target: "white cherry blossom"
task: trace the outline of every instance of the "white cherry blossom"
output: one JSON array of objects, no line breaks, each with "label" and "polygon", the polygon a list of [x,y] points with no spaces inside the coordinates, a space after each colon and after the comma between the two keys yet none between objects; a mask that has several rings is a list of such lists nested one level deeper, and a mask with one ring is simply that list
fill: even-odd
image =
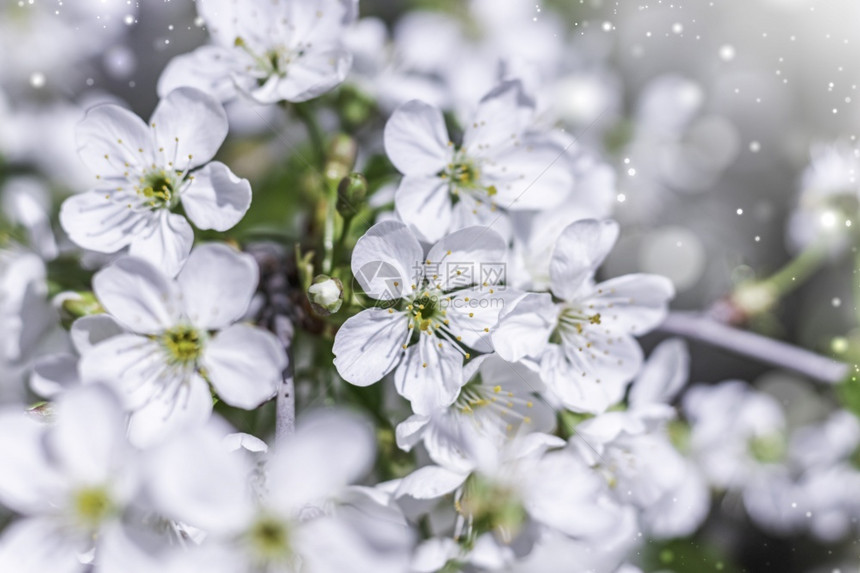
[{"label": "white cherry blossom", "polygon": [[499,325],[491,335],[498,354],[509,361],[527,360],[540,369],[541,376],[551,393],[564,407],[579,412],[600,413],[622,399],[627,384],[638,372],[642,363],[642,351],[634,337],[647,332],[660,324],[667,312],[667,304],[674,294],[674,288],[668,279],[657,275],[633,274],[595,283],[594,275],[618,238],[618,225],[613,221],[582,220],[568,226],[557,240],[550,267],[550,293],[530,293],[500,313]]},{"label": "white cherry blossom", "polygon": [[398,108],[386,124],[384,136],[386,153],[394,166],[404,175],[394,196],[397,215],[427,241],[438,241],[448,232],[474,225],[491,225],[504,235],[509,235],[508,211],[550,209],[566,197],[573,183],[564,149],[545,135],[531,132],[534,103],[525,95],[519,82],[511,81],[500,84],[482,99],[474,115],[465,126],[462,144],[457,147],[450,141],[441,110],[418,100],[409,101]]},{"label": "white cherry blossom", "polygon": [[221,104],[210,96],[196,89],[181,88],[168,93],[160,102],[148,124],[126,109],[113,104],[104,104],[91,108],[77,129],[80,157],[97,179],[94,189],[71,197],[64,202],[60,214],[61,224],[72,240],[81,247],[104,253],[113,253],[128,246],[130,255],[147,259],[171,274],[176,274],[190,251],[193,241],[193,231],[185,217],[172,212],[180,203],[188,218],[200,229],[229,230],[239,221],[250,206],[251,190],[247,180],[238,178],[224,163],[211,161],[227,134],[227,119]]},{"label": "white cherry blossom", "polygon": [[172,279],[145,260],[126,256],[94,276],[94,292],[105,309],[124,331],[83,350],[79,369],[83,382],[104,382],[116,388],[126,408],[133,412],[129,432],[134,443],[148,444],[189,425],[206,421],[213,407],[209,383],[225,403],[250,410],[273,396],[286,364],[286,355],[273,334],[240,321],[247,310],[258,281],[258,270],[253,258],[224,245],[206,244],[195,249],[176,279]]},{"label": "white cherry blossom", "polygon": [[280,101],[300,102],[315,98],[342,83],[350,68],[353,58],[341,43],[345,28],[357,18],[358,0],[274,0],[249,4],[237,0],[200,0],[196,6],[210,33],[213,43],[176,58],[167,66],[159,82],[159,92],[162,96],[178,86],[193,86],[214,94],[223,101],[243,92],[261,103],[274,103]]},{"label": "white cherry blossom", "polygon": [[21,410],[8,410],[0,414],[0,455],[4,460],[4,470],[0,476],[0,501],[23,516],[6,529],[0,539],[0,570],[21,573],[74,573],[89,570],[81,558],[96,546],[103,547],[103,535],[118,526],[124,509],[133,502],[140,489],[140,472],[135,452],[125,439],[125,416],[116,398],[104,387],[92,386],[67,393],[53,407],[54,424],[49,426],[29,417]]},{"label": "white cherry blossom", "polygon": [[349,318],[338,331],[333,346],[334,364],[341,376],[350,383],[361,386],[373,384],[393,370],[397,392],[409,400],[415,413],[429,415],[436,409],[453,403],[464,383],[463,364],[475,352],[491,352],[490,331],[495,326],[500,309],[519,294],[498,284],[498,276],[487,276],[482,280],[480,272],[504,261],[505,243],[497,233],[485,227],[469,227],[448,235],[425,252],[420,243],[404,224],[392,220],[374,225],[357,243],[352,256],[352,270],[359,285],[368,296],[382,302],[385,308],[368,308]]}]

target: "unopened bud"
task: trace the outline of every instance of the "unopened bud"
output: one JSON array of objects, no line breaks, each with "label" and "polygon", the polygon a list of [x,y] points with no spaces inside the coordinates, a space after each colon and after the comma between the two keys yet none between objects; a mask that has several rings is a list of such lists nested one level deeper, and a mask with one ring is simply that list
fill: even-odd
[{"label": "unopened bud", "polygon": [[342,216],[347,217],[355,215],[361,208],[367,195],[368,188],[366,179],[361,173],[352,173],[342,179],[338,186],[337,210]]},{"label": "unopened bud", "polygon": [[345,134],[338,134],[332,139],[328,149],[325,171],[326,177],[332,181],[338,181],[349,174],[354,167],[357,153],[357,144],[353,138]]},{"label": "unopened bud", "polygon": [[87,291],[83,292],[66,292],[58,294],[54,299],[54,305],[59,310],[62,323],[65,327],[69,327],[76,319],[90,315],[103,313],[106,312],[92,292]]},{"label": "unopened bud", "polygon": [[343,301],[343,287],[342,283],[339,279],[330,277],[326,275],[317,275],[308,289],[308,297],[315,312],[322,316],[326,316],[338,311],[342,305]]}]

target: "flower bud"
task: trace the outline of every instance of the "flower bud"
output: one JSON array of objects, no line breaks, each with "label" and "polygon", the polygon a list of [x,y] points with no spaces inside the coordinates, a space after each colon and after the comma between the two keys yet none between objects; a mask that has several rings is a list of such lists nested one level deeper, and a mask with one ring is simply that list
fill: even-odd
[{"label": "flower bud", "polygon": [[345,217],[350,217],[355,215],[361,207],[367,195],[368,188],[366,179],[361,173],[351,173],[340,181],[338,188],[337,209],[340,214]]},{"label": "flower bud", "polygon": [[332,181],[338,181],[347,176],[354,167],[357,153],[357,144],[353,138],[345,134],[337,134],[331,141],[328,148],[327,159],[325,169],[326,178]]},{"label": "flower bud", "polygon": [[308,297],[315,312],[322,316],[326,316],[338,311],[343,303],[343,287],[342,283],[339,279],[330,277],[326,275],[317,275],[308,289]]},{"label": "flower bud", "polygon": [[103,308],[92,292],[87,291],[85,292],[66,292],[58,294],[54,299],[54,305],[59,311],[63,326],[68,328],[76,319],[90,315],[104,313]]}]

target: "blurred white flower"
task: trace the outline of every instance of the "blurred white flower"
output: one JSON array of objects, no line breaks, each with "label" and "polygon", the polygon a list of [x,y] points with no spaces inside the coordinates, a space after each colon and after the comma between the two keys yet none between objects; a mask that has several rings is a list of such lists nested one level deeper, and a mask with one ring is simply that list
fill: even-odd
[{"label": "blurred white flower", "polygon": [[553,293],[530,293],[501,313],[498,326],[491,337],[498,354],[509,361],[529,360],[540,368],[541,377],[554,397],[567,408],[579,412],[600,413],[623,398],[626,385],[638,372],[642,363],[642,351],[634,337],[647,332],[660,324],[667,312],[667,306],[674,293],[671,281],[658,275],[632,274],[595,284],[594,275],[615,243],[619,226],[613,221],[582,220],[568,226],[556,243],[550,268],[550,286]]},{"label": "blurred white flower", "polygon": [[92,386],[67,393],[52,408],[52,416],[57,421],[51,426],[36,421],[19,410],[3,412],[0,416],[0,455],[4,460],[4,470],[0,476],[0,501],[24,516],[7,528],[0,539],[0,570],[19,573],[82,572],[88,569],[81,557],[95,547],[104,545],[104,533],[119,526],[124,508],[135,500],[140,486],[140,474],[135,451],[126,443],[124,414],[119,403],[105,387]]},{"label": "blurred white flower", "polygon": [[280,101],[300,102],[315,98],[342,83],[350,68],[353,57],[343,48],[342,39],[345,28],[357,18],[358,0],[273,0],[248,6],[235,0],[200,0],[197,4],[198,11],[205,22],[214,43],[177,57],[167,67],[159,80],[158,91],[163,96],[179,86],[193,86],[214,94],[223,101],[232,98],[238,92],[247,94],[261,103],[274,103]]},{"label": "blurred white flower", "polygon": [[[263,469],[263,487],[249,490],[248,480],[257,470],[241,452],[228,452],[223,443],[224,430],[213,425],[198,427],[153,451],[148,477],[154,503],[168,516],[202,529],[207,535],[203,546],[215,546],[222,554],[222,570],[236,573],[258,569],[276,573],[304,570],[322,573],[339,573],[345,571],[378,571],[382,573],[399,573],[405,570],[411,535],[402,519],[391,526],[385,522],[393,510],[381,506],[373,513],[371,497],[341,499],[350,496],[348,485],[363,477],[373,464],[374,440],[369,427],[345,411],[330,411],[307,418],[280,448],[272,452]],[[368,504],[363,514],[349,510],[350,504]],[[375,527],[386,531],[386,539],[372,538]]]},{"label": "blurred white flower", "polygon": [[83,382],[104,382],[116,388],[125,408],[133,412],[129,429],[130,438],[137,444],[150,444],[192,424],[198,424],[208,419],[212,408],[209,382],[224,402],[240,408],[251,409],[272,397],[286,365],[286,356],[277,339],[270,332],[239,322],[245,314],[257,285],[258,271],[253,258],[220,244],[206,244],[195,249],[175,280],[142,259],[125,257],[95,275],[92,285],[99,302],[124,331],[81,351],[80,373]]},{"label": "blurred white flower", "polygon": [[815,244],[825,244],[833,252],[838,253],[847,248],[854,233],[852,226],[857,224],[860,213],[860,151],[845,142],[838,142],[828,145],[821,144],[813,146],[810,153],[810,163],[803,172],[796,206],[788,222],[788,246],[797,251]]},{"label": "blurred white flower", "polygon": [[472,431],[500,445],[517,434],[532,432],[550,432],[555,426],[555,413],[538,394],[543,388],[543,384],[536,373],[520,364],[510,364],[494,354],[476,357],[464,367],[464,378],[467,382],[452,405],[428,415],[415,414],[399,424],[396,429],[397,445],[408,452],[421,441],[434,462],[450,467],[469,466],[460,444],[463,432]]},{"label": "blurred white flower", "polygon": [[182,88],[169,93],[159,104],[148,125],[132,113],[116,105],[106,104],[91,108],[78,127],[79,154],[98,181],[95,189],[68,198],[63,204],[60,214],[61,224],[72,240],[81,247],[108,254],[129,246],[129,253],[159,265],[169,274],[176,274],[190,251],[194,232],[185,217],[171,212],[181,203],[188,218],[199,228],[223,231],[235,226],[250,206],[251,192],[249,181],[236,177],[224,163],[210,162],[227,135],[227,119],[221,104],[198,89]]},{"label": "blurred white flower", "polygon": [[510,235],[507,211],[548,209],[560,203],[567,195],[573,183],[564,149],[546,136],[529,132],[533,125],[534,104],[524,93],[519,81],[501,83],[482,99],[475,114],[466,125],[461,146],[457,147],[449,139],[442,112],[436,108],[417,100],[406,103],[396,111],[385,126],[385,148],[390,160],[404,176],[395,194],[395,207],[398,215],[427,241],[437,241],[447,232],[473,225],[495,226],[504,237]]},{"label": "blurred white flower", "polygon": [[471,463],[469,467],[424,466],[401,480],[396,493],[398,497],[420,500],[435,500],[454,492],[454,505],[458,515],[453,536],[459,544],[457,560],[490,570],[499,569],[528,554],[537,540],[556,532],[574,539],[600,540],[618,528],[626,512],[612,501],[606,488],[606,482],[570,452],[563,450],[547,451],[564,445],[564,440],[540,432],[518,436],[501,446],[492,440],[485,440],[472,433],[463,433],[462,447]]}]

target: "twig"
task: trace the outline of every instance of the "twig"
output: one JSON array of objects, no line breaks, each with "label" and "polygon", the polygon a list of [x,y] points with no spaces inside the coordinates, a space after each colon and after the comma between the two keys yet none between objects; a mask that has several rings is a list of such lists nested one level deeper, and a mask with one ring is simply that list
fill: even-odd
[{"label": "twig", "polygon": [[848,365],[787,343],[771,339],[748,331],[741,330],[716,322],[705,315],[693,312],[671,312],[661,327],[661,331],[682,336],[710,344],[776,366],[797,372],[815,380],[835,384],[843,380],[848,372]]},{"label": "twig", "polygon": [[294,366],[292,353],[293,325],[286,317],[278,316],[275,321],[275,331],[283,346],[287,355],[288,363],[283,373],[282,382],[279,386],[276,401],[275,443],[279,444],[295,432],[295,399]]}]

